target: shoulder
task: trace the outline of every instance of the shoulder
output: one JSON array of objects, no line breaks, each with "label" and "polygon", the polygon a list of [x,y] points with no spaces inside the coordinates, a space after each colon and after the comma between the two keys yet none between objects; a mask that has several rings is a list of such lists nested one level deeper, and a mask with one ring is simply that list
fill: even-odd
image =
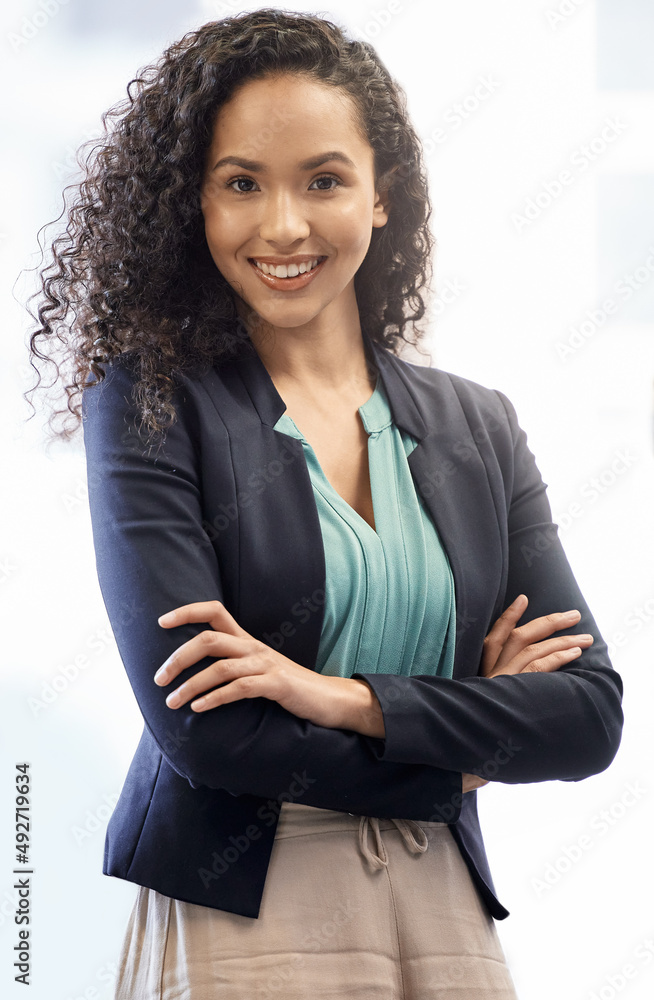
[{"label": "shoulder", "polygon": [[199,443],[203,424],[204,391],[200,378],[174,372],[172,377],[174,388],[169,398],[173,412],[165,415],[163,431],[152,432],[146,422],[144,407],[148,405],[137,386],[142,379],[141,365],[135,352],[125,352],[100,366],[105,377],[83,387],[81,408],[84,442],[87,456],[97,462],[103,455],[115,463],[123,461],[126,454],[142,456],[144,460],[156,464],[169,459],[171,465],[182,468],[197,464]]},{"label": "shoulder", "polygon": [[490,433],[503,431],[514,439],[519,430],[516,411],[509,398],[501,391],[441,368],[424,366],[401,358],[384,349],[383,354],[401,377],[416,403],[428,427],[432,427],[439,414],[447,414],[451,419],[458,414],[464,418],[472,428],[484,427]]},{"label": "shoulder", "polygon": [[[136,389],[143,376],[138,355],[135,351],[127,351],[98,366],[104,376],[92,383],[90,374],[83,386],[82,399],[82,413],[85,420],[93,413],[117,411],[136,414],[139,408]],[[175,371],[171,376],[173,385],[172,399],[176,412],[181,414],[201,391],[201,373],[195,376]]]},{"label": "shoulder", "polygon": [[133,399],[133,388],[141,377],[138,358],[135,352],[129,351],[121,354],[108,361],[97,364],[96,368],[103,376],[89,373],[83,386],[82,409],[84,416],[92,411],[130,404]]}]

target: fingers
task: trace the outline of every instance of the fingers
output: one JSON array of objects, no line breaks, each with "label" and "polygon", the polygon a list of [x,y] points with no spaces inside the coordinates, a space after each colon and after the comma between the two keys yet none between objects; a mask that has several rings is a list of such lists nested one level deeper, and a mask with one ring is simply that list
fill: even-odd
[{"label": "fingers", "polygon": [[252,638],[246,631],[242,629],[220,601],[193,602],[176,608],[158,617],[158,623],[166,629],[189,623],[206,622],[215,632],[204,631],[179,647],[158,670],[155,675],[155,682],[160,685],[167,684],[186,668],[205,656],[226,656],[233,655],[237,649],[232,644],[226,643],[218,637],[233,636],[243,638]]},{"label": "fingers", "polygon": [[[563,650],[555,651],[547,656],[538,658],[530,662],[519,672],[524,673],[532,672],[536,673],[549,672],[553,672],[565,664],[572,661],[576,658],[581,655],[582,649],[579,645]],[[586,637],[578,637],[580,641]]]},{"label": "fingers", "polygon": [[528,605],[528,600],[525,594],[520,594],[505,610],[495,623],[489,633],[495,638],[505,639],[521,616]]},{"label": "fingers", "polygon": [[261,644],[250,636],[244,633],[249,642],[246,646],[243,637],[231,635],[221,632],[205,630],[181,645],[175,651],[159,668],[154,676],[155,683],[161,686],[167,685],[185,669],[207,656],[218,657],[230,657],[241,656],[247,651],[256,652]]},{"label": "fingers", "polygon": [[544,640],[554,632],[569,628],[579,621],[581,616],[579,610],[572,610],[568,612],[555,613],[540,617],[511,630],[501,649],[497,652],[492,670],[503,668],[529,645]]},{"label": "fingers", "polygon": [[493,669],[502,650],[504,645],[518,621],[526,609],[528,602],[526,595],[520,594],[497,620],[484,640],[482,659],[482,671],[486,676]]},{"label": "fingers", "polygon": [[223,680],[220,675],[220,661],[201,671],[172,691],[166,698],[166,704],[171,708],[177,708],[198,696],[202,695],[218,686]]},{"label": "fingers", "polygon": [[581,655],[582,651],[592,645],[594,639],[591,634],[583,635],[559,636],[530,645],[521,650],[508,662],[500,666],[496,666],[489,676],[494,677],[504,674],[516,674],[526,672],[552,672]]},{"label": "fingers", "polygon": [[158,622],[164,628],[174,627],[192,622],[206,622],[216,630],[234,635],[245,636],[249,635],[239,625],[224,605],[218,600],[192,603],[175,608],[159,617]]},{"label": "fingers", "polygon": [[577,609],[561,613],[554,613],[534,619],[515,629],[507,642],[517,645],[535,642],[550,636],[554,632],[568,628],[576,624],[582,616]]},{"label": "fingers", "polygon": [[225,659],[211,665],[182,684],[167,696],[166,703],[170,708],[178,708],[190,701],[192,710],[202,711],[243,698],[254,697],[268,697],[267,690],[271,688],[270,679],[265,675],[257,674],[254,665],[250,664],[253,674],[242,674],[245,661],[239,660],[236,665],[233,660]]}]

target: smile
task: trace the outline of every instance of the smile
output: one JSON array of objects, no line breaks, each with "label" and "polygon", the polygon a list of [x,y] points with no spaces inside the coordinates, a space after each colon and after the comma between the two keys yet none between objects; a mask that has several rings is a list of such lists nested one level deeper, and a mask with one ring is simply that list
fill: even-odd
[{"label": "smile", "polygon": [[255,258],[249,258],[249,262],[261,280],[269,287],[288,290],[292,290],[304,287],[318,274],[327,258],[323,256],[304,261],[299,263],[281,264],[277,265],[260,261]]},{"label": "smile", "polygon": [[272,275],[279,278],[295,277],[298,275],[314,269],[323,258],[318,257],[310,261],[302,262],[299,265],[292,263],[287,266],[283,264],[277,266],[253,259],[255,264],[266,274]]}]

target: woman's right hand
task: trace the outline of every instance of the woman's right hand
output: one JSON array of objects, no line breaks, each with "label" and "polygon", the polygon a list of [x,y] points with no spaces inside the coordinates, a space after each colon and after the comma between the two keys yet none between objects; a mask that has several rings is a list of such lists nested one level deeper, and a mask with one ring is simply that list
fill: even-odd
[{"label": "woman's right hand", "polygon": [[[518,674],[524,672],[552,672],[581,655],[582,650],[594,642],[592,635],[586,634],[569,635],[548,638],[552,633],[573,626],[581,616],[578,610],[550,614],[533,620],[517,628],[516,624],[528,606],[528,598],[521,593],[497,620],[484,640],[481,668],[482,676],[491,678],[507,674]],[[462,792],[470,791],[489,782],[476,775],[464,773],[462,777]]]}]

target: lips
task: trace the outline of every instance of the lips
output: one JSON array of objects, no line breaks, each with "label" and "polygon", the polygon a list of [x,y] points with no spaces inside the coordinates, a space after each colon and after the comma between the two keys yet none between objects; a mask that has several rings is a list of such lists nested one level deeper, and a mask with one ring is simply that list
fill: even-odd
[{"label": "lips", "polygon": [[[302,289],[309,284],[319,275],[327,260],[326,256],[289,259],[289,263],[281,263],[279,259],[267,261],[256,258],[247,258],[250,265],[260,281],[270,289],[288,293]],[[304,272],[299,271],[301,267],[305,268]],[[264,271],[264,265],[268,272]]]},{"label": "lips", "polygon": [[293,278],[313,270],[326,258],[323,256],[317,256],[313,258],[295,259],[288,262],[276,262],[263,260],[256,258],[249,259],[257,268],[265,274],[274,277],[282,279]]}]

